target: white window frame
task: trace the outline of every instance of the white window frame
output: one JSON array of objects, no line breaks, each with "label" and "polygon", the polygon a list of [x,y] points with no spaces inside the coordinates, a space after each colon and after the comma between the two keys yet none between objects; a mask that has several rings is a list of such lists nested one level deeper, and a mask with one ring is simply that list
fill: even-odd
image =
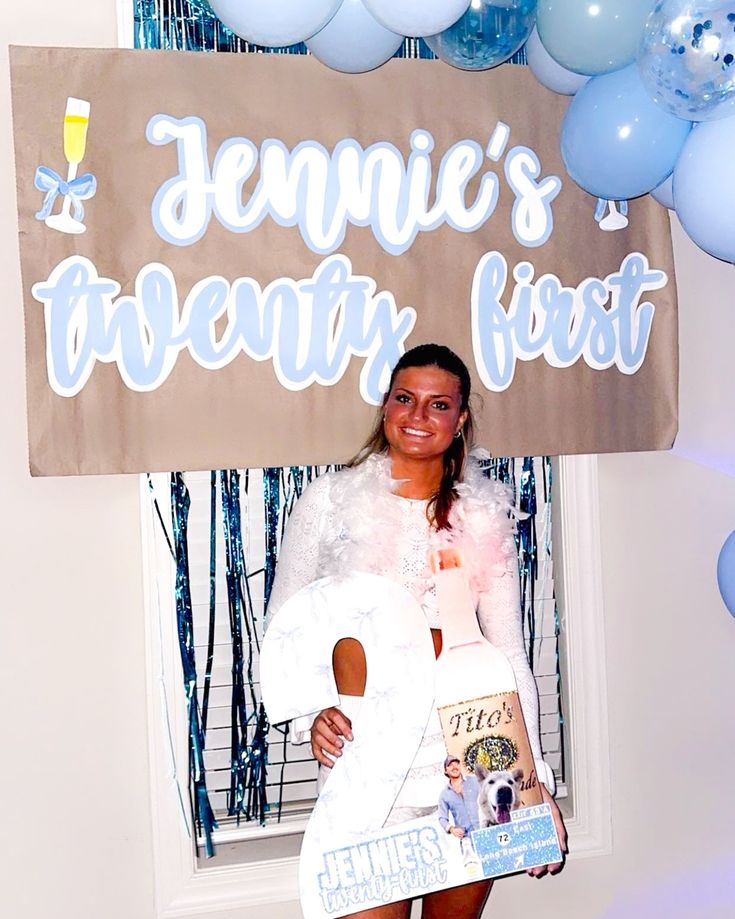
[{"label": "white window frame", "polygon": [[[298,902],[298,858],[276,858],[248,864],[198,868],[191,831],[186,774],[177,777],[175,763],[188,764],[187,722],[172,589],[159,594],[160,572],[166,565],[168,552],[153,514],[147,480],[141,475],[141,507],[148,691],[148,727],[156,908],[157,919],[196,916],[215,911]],[[574,663],[563,671],[567,785],[571,788],[571,812],[566,819],[572,858],[610,854],[612,850],[610,779],[597,470],[597,458],[593,456],[564,457],[558,461],[554,509],[562,542],[555,539],[555,580],[559,591],[566,658]],[[293,824],[286,832],[299,832],[302,828]],[[283,833],[276,826],[264,834]]]}]

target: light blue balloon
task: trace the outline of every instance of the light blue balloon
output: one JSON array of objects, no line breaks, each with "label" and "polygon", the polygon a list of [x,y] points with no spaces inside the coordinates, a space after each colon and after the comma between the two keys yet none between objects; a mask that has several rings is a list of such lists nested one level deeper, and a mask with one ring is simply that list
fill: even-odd
[{"label": "light blue balloon", "polygon": [[305,43],[315,58],[333,69],[348,73],[359,73],[371,70],[381,65],[391,58],[403,43],[404,37],[385,28],[368,12],[361,0],[343,0],[341,7],[323,29]]},{"label": "light blue balloon", "polygon": [[614,200],[628,199],[647,193],[660,184],[673,169],[691,127],[690,123],[664,112],[652,102],[641,83],[637,68],[635,64],[616,72],[592,78],[573,98],[565,115],[561,131],[561,152],[567,171],[577,184],[594,196]]},{"label": "light blue balloon", "polygon": [[659,203],[670,210],[674,210],[673,187],[673,172],[658,186],[650,192],[651,196]]},{"label": "light blue balloon", "polygon": [[717,569],[717,579],[720,592],[725,605],[730,613],[735,617],[735,530],[726,539],[718,558]]},{"label": "light blue balloon", "polygon": [[654,100],[665,110],[682,118],[695,121],[710,120],[735,115],[735,0],[659,0],[647,21],[638,58],[642,80]]},{"label": "light blue balloon", "polygon": [[589,81],[589,76],[576,73],[563,67],[554,60],[544,47],[538,34],[538,29],[534,27],[526,44],[526,55],[528,64],[536,79],[544,86],[554,92],[566,95],[573,95],[584,85]]},{"label": "light blue balloon", "polygon": [[568,70],[588,75],[599,75],[621,69],[635,60],[646,19],[652,4],[644,0],[538,0],[537,27],[542,43],[552,58]]},{"label": "light blue balloon", "polygon": [[459,19],[468,8],[471,0],[364,0],[366,8],[385,28],[405,36],[423,37],[439,33]]},{"label": "light blue balloon", "polygon": [[735,262],[735,183],[733,179],[733,152],[735,148],[735,117],[724,120],[697,124],[687,139],[675,168],[673,182],[676,212],[685,231],[698,246],[710,254],[727,262]]},{"label": "light blue balloon", "polygon": [[209,0],[209,4],[218,18],[237,35],[249,42],[268,47],[281,47],[304,41],[323,28],[338,10],[342,0],[265,0]]},{"label": "light blue balloon", "polygon": [[526,41],[535,22],[536,0],[473,0],[469,8],[460,19],[442,32],[425,38],[426,43],[440,59],[456,67],[466,70],[483,70],[491,68],[509,59]]}]

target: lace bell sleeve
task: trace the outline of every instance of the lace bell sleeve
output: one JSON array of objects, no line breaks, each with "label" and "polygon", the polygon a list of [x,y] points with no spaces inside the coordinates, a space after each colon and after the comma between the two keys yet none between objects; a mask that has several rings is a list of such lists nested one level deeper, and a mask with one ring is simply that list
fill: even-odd
[{"label": "lace bell sleeve", "polygon": [[[276,571],[267,610],[267,623],[272,622],[285,602],[301,589],[321,576],[319,568],[319,554],[322,529],[329,507],[330,476],[325,474],[314,480],[304,491],[291,512],[282,540],[277,562]],[[318,711],[291,720],[290,741],[298,744],[308,741],[311,727]]]}]

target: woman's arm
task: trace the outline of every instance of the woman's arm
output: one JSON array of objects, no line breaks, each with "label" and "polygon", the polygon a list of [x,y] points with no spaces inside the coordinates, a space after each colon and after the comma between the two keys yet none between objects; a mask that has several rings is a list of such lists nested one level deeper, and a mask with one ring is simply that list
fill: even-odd
[{"label": "woman's arm", "polygon": [[492,578],[487,590],[480,595],[478,607],[478,616],[482,632],[489,641],[505,653],[513,667],[536,770],[544,803],[549,804],[562,853],[562,861],[548,866],[541,866],[527,871],[531,876],[541,877],[547,873],[556,874],[563,868],[564,857],[568,851],[567,834],[561,813],[553,797],[555,790],[555,781],[553,771],[543,759],[541,750],[538,690],[526,656],[520,607],[520,588],[514,557],[504,574]]},{"label": "woman's arm", "polygon": [[537,686],[528,662],[525,647],[520,606],[520,586],[514,560],[505,573],[490,578],[485,591],[480,594],[478,605],[478,618],[482,632],[489,641],[506,654],[514,670],[522,709],[538,777],[553,795],[555,790],[554,773],[543,759],[540,740],[539,704]]},{"label": "woman's arm", "polygon": [[[274,581],[267,609],[267,623],[272,622],[287,599],[322,575],[319,570],[319,548],[322,530],[329,505],[330,475],[322,475],[310,483],[296,503],[289,517],[280,548]],[[303,743],[310,739],[310,730],[318,712],[292,719],[290,737],[293,743]]]},{"label": "woman's arm", "polygon": [[310,483],[296,503],[289,517],[283,537],[278,557],[275,576],[267,609],[267,618],[270,623],[286,600],[319,577],[319,547],[324,520],[329,504],[330,475],[322,475]]}]

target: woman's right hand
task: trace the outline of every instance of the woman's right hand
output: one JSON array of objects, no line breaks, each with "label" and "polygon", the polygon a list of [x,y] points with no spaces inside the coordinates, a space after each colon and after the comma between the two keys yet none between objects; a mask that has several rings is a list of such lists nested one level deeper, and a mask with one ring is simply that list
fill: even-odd
[{"label": "woman's right hand", "polygon": [[331,707],[320,712],[315,719],[311,728],[311,749],[316,760],[322,765],[328,768],[332,767],[334,759],[342,755],[342,750],[345,740],[349,741],[353,740],[351,720],[337,707]]}]

